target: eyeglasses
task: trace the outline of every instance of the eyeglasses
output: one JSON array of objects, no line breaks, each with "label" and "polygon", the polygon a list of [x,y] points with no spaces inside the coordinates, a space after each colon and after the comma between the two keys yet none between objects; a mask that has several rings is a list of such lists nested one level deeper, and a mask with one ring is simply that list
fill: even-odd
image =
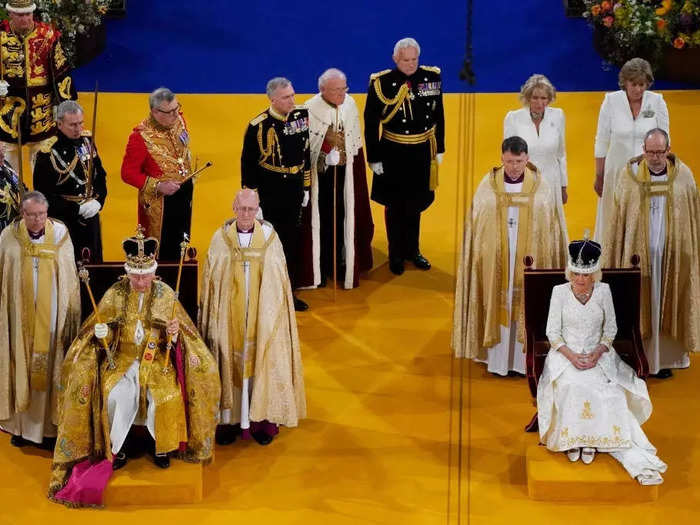
[{"label": "eyeglasses", "polygon": [[159,108],[154,108],[154,111],[156,111],[166,115],[172,116],[176,116],[181,109],[183,105],[179,104],[178,103],[177,107],[171,110],[167,111],[163,110]]},{"label": "eyeglasses", "polygon": [[652,156],[661,156],[665,155],[668,151],[669,150],[661,150],[657,151],[649,150],[645,150],[645,154]]}]

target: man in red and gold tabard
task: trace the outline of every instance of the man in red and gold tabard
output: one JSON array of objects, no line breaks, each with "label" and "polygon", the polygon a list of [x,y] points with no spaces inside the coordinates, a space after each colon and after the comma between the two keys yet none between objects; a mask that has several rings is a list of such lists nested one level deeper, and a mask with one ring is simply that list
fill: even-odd
[{"label": "man in red and gold tabard", "polygon": [[129,137],[121,169],[121,179],[138,189],[138,220],[145,228],[146,236],[157,238],[160,243],[158,259],[167,261],[180,259],[180,246],[184,233],[189,235],[191,226],[193,179],[184,180],[191,174],[191,153],[189,147],[189,134],[175,94],[164,86],[155,90],[149,97],[150,115],[136,127]]},{"label": "man in red and gold tabard", "polygon": [[32,164],[40,142],[54,133],[53,107],[64,100],[78,98],[69,73],[69,64],[59,41],[60,33],[49,25],[32,19],[36,6],[32,0],[9,0],[5,5],[10,19],[0,22],[0,140],[3,144],[8,162],[18,171],[18,142],[28,145]]}]

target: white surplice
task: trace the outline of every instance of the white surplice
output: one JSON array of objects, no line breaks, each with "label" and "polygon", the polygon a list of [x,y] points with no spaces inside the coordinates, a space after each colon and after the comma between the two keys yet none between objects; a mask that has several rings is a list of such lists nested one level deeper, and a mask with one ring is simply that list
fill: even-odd
[{"label": "white surplice", "polygon": [[518,110],[508,112],[504,120],[504,138],[519,136],[527,142],[530,160],[540,171],[543,177],[550,185],[556,200],[562,230],[566,235],[567,231],[562,199],[561,188],[568,185],[566,150],[565,137],[565,119],[563,110],[559,108],[546,107],[538,130],[531,118],[529,108],[522,108]]},{"label": "white surplice", "polygon": [[644,92],[640,111],[636,119],[633,116],[625,90],[605,94],[599,115],[594,152],[596,158],[605,158],[604,183],[603,196],[598,201],[594,239],[600,243],[605,231],[605,210],[613,205],[613,196],[616,178],[618,173],[630,159],[642,153],[644,135],[650,130],[658,127],[669,133],[669,116],[667,107],[662,95],[648,90]]},{"label": "white surplice", "polygon": [[[500,325],[500,342],[492,347],[488,348],[487,367],[489,372],[505,376],[510,370],[525,374],[525,355],[523,351],[523,345],[517,339],[518,324],[516,320],[512,320],[509,326]],[[507,210],[507,223],[509,258],[509,272],[507,306],[509,313],[512,307],[515,260],[517,251],[519,211],[519,206],[509,206]],[[506,177],[505,182],[505,191],[509,193],[521,192],[523,183],[509,183]]]},{"label": "white surplice", "polygon": [[[32,389],[29,408],[24,412],[16,414],[10,419],[3,422],[0,428],[5,431],[36,443],[41,443],[44,437],[55,437],[57,434],[55,425],[51,421],[49,398],[49,391],[39,391]],[[49,348],[54,348],[57,319],[57,274],[53,271],[52,280]],[[54,242],[58,243],[67,233],[67,228],[61,223],[53,221],[54,233]],[[38,271],[39,257],[33,257],[33,279],[34,299],[36,303],[38,293]],[[44,242],[44,235],[39,238],[30,240],[35,244]],[[50,354],[48,370],[52,370],[54,356]]]},{"label": "white surplice", "polygon": [[[250,429],[250,424],[249,412],[250,406],[250,397],[252,393],[254,382],[254,376],[242,379],[240,417],[240,425],[241,429]],[[244,268],[246,306],[246,312],[245,321],[247,327],[248,311],[249,287],[250,273],[249,264],[247,261],[243,263]],[[253,231],[245,233],[238,232],[239,245],[244,248],[249,246],[252,239]],[[225,409],[220,412],[220,424],[225,425],[232,424],[233,419],[231,413],[232,409]],[[267,242],[273,230],[270,224],[263,222],[261,226],[264,237]],[[248,358],[248,339],[244,335],[244,349],[242,359],[242,363],[246,362]],[[241,377],[243,377],[243,370],[241,369]],[[227,227],[234,227],[232,224]]]},{"label": "white surplice", "polygon": [[[552,292],[546,333],[551,345],[538,386],[537,400],[540,440],[552,451],[565,451],[573,448],[592,447],[601,452],[608,452],[619,461],[632,477],[642,474],[645,469],[664,473],[667,465],[656,456],[656,451],[640,427],[651,415],[652,407],[645,382],[638,378],[630,367],[619,358],[611,344],[617,331],[614,307],[609,285],[599,282],[594,285],[591,297],[585,305],[576,300],[569,283],[555,286]],[[575,353],[591,353],[599,343],[609,345],[609,351],[603,354],[594,368],[579,371],[558,349],[565,345]]]}]

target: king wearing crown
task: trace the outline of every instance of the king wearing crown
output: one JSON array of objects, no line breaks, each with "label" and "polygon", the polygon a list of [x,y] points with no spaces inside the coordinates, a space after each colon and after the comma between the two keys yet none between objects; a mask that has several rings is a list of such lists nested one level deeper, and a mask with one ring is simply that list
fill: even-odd
[{"label": "king wearing crown", "polygon": [[205,462],[212,458],[220,385],[217,365],[172,289],[155,276],[158,241],[153,238],[145,238],[140,227],[136,236],[123,241],[126,275],[106,291],[93,315],[86,320],[67,354],[60,387],[62,406],[49,495],[53,500],[73,505],[101,504],[101,492],[108,477],[99,474],[124,467],[128,459],[123,446],[132,424],[145,426],[151,439],[155,465],[164,469],[170,465],[169,455],[175,453],[186,461]]}]

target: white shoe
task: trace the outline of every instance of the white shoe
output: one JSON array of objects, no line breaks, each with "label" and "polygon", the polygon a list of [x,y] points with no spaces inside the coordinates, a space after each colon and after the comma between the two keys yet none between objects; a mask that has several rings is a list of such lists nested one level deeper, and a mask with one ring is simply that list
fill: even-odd
[{"label": "white shoe", "polygon": [[593,462],[596,453],[596,449],[591,447],[585,447],[582,449],[581,456],[581,461],[585,464],[589,464]]},{"label": "white shoe", "polygon": [[644,469],[636,478],[639,483],[646,486],[653,485],[658,485],[662,484],[664,480],[658,471],[654,471],[649,469]]},{"label": "white shoe", "polygon": [[579,448],[575,448],[567,451],[566,454],[568,458],[571,462],[575,462],[578,461],[581,455],[581,449]]}]

